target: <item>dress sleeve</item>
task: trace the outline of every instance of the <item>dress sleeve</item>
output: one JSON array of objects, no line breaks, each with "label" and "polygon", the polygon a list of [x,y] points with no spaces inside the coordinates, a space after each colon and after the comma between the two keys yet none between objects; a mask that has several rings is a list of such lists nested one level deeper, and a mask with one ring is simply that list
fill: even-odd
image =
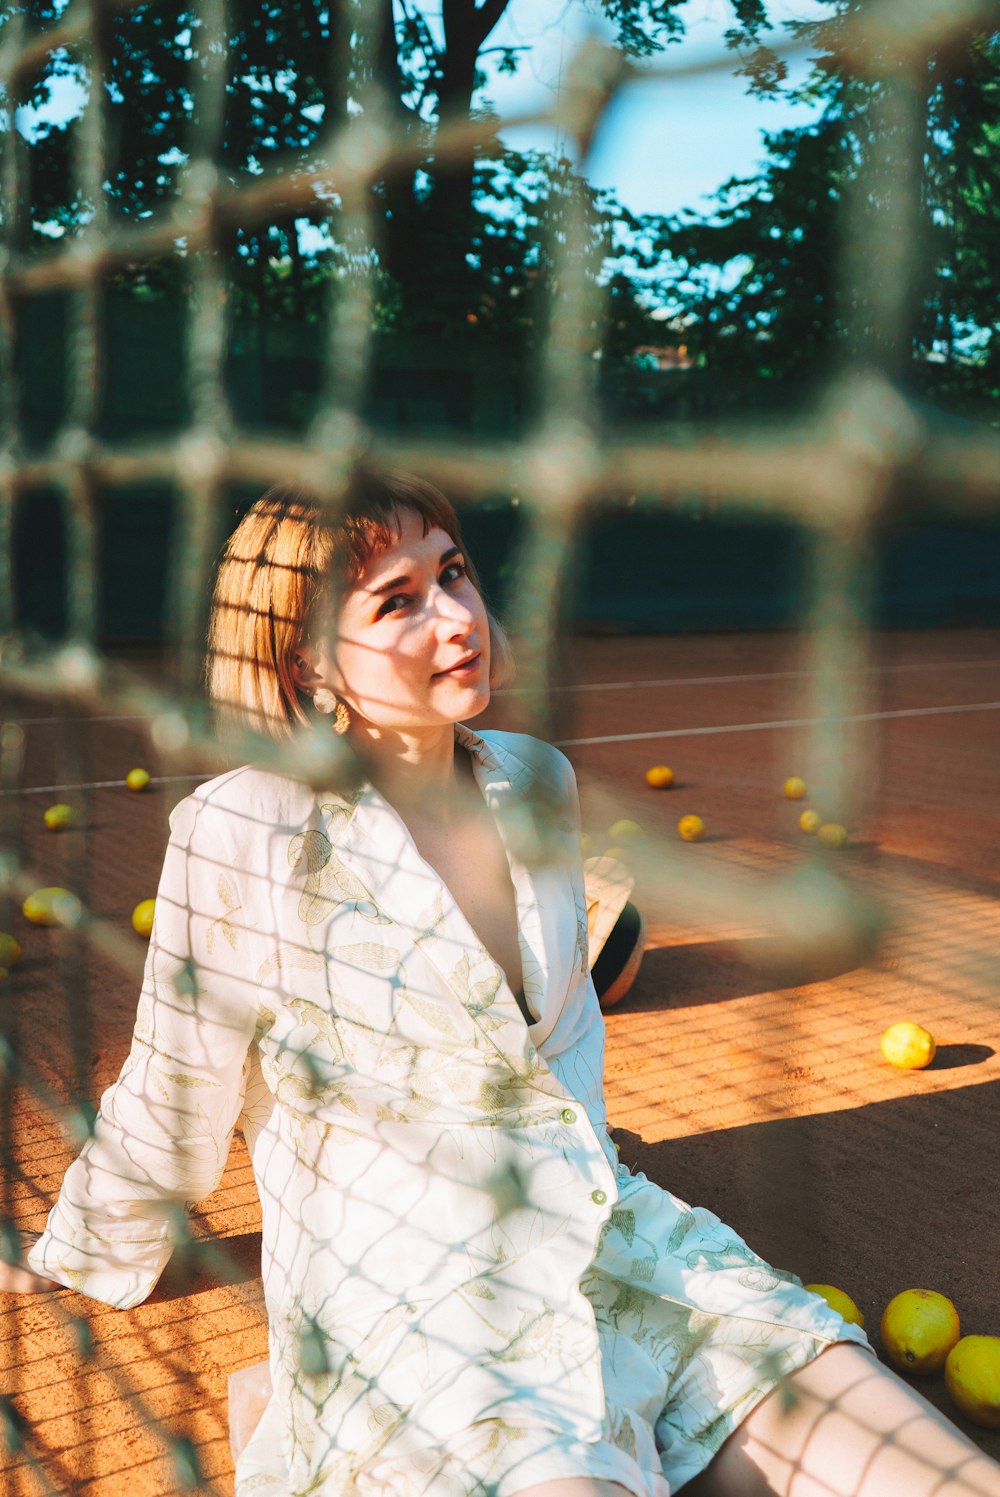
[{"label": "dress sleeve", "polygon": [[230,849],[226,846],[226,815],[192,795],[175,809],[156,901],[154,922],[130,1053],[116,1082],[103,1095],[93,1134],[67,1173],[43,1234],[26,1256],[31,1270],[121,1309],[146,1299],[163,1270],[178,1237],[183,1211],[216,1189],[222,1174],[242,1099],[257,1014],[247,925]]}]

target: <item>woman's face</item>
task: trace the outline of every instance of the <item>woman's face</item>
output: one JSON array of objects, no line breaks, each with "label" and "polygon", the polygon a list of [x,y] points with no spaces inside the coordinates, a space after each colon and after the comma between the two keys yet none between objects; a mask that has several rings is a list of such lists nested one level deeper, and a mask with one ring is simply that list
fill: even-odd
[{"label": "woman's face", "polygon": [[388,549],[370,557],[360,578],[344,593],[333,652],[321,651],[316,667],[327,685],[344,697],[351,711],[377,727],[400,730],[439,727],[470,717],[484,710],[489,701],[490,638],[484,601],[466,574],[463,554],[447,533],[434,527],[425,535],[420,517],[409,510],[400,512],[398,538]]}]

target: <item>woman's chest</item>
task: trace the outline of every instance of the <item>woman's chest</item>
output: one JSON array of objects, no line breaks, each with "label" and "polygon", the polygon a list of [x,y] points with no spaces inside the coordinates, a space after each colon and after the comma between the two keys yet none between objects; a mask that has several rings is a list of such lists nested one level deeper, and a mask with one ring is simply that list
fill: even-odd
[{"label": "woman's chest", "polygon": [[517,994],[522,990],[523,982],[516,896],[505,849],[491,817],[475,817],[444,832],[437,829],[417,829],[414,840],[424,861],[436,872],[479,941],[503,972],[512,991]]}]

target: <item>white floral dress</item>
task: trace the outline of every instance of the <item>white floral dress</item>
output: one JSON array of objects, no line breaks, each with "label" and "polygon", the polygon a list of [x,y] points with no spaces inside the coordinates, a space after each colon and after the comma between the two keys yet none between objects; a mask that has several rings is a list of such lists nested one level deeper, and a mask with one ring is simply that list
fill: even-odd
[{"label": "white floral dress", "polygon": [[838,1339],[866,1339],[790,1275],[770,1268],[710,1212],[690,1207],[618,1162],[607,1132],[603,1092],[603,1023],[590,975],[573,769],[557,750],[526,737],[456,728],[507,847],[518,910],[528,1027],[505,978],[393,810],[370,784],[352,795],[318,794],[296,782],[248,766],[206,783],[174,810],[132,1048],[118,1081],[103,1096],[96,1133],[70,1168],[30,1265],[38,1272],[123,1309],[148,1295],[172,1251],[179,1208],[202,1199],[219,1184],[234,1126],[241,1118],[263,1207],[262,1266],[269,1324],[272,1397],[237,1466],[236,1497],[507,1496],[544,1479],[583,1473],[619,1482],[638,1497],[666,1497],[696,1473],[776,1379]]}]

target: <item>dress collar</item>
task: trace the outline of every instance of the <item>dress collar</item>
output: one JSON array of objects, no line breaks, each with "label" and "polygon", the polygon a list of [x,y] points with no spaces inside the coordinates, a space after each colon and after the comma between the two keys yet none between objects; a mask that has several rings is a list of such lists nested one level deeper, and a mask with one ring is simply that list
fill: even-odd
[{"label": "dress collar", "polygon": [[565,856],[565,825],[561,826],[562,851],[544,834],[549,821],[544,807],[558,805],[546,766],[547,746],[530,738],[518,739],[514,748],[501,736],[477,734],[463,724],[455,724],[456,741],[470,753],[474,778],[493,816],[506,851],[515,894],[525,1002],[536,1021],[529,1029],[504,974],[477,936],[442,878],[421,856],[402,818],[370,781],[349,796],[320,796],[320,808],[337,855],[365,887],[384,914],[405,929],[457,996],[467,995],[470,986],[497,991],[493,1013],[501,1014],[538,1045],[551,1033],[566,994],[562,976],[569,977],[573,960],[566,961],[567,921],[575,921],[568,879],[553,863],[552,855]]}]

